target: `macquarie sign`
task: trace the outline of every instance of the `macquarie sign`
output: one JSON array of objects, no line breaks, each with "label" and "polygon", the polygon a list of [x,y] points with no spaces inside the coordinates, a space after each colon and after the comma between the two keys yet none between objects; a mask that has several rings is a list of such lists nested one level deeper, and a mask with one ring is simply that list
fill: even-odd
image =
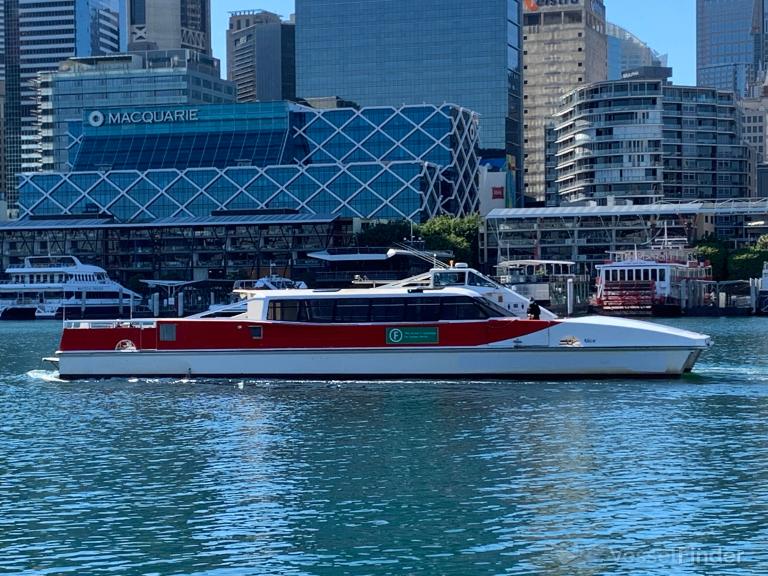
[{"label": "macquarie sign", "polygon": [[104,112],[96,110],[89,113],[87,119],[89,125],[95,127],[99,127],[107,125],[124,125],[147,124],[192,122],[199,120],[198,109],[185,109],[183,110],[153,110],[128,112],[124,111],[108,111]]}]

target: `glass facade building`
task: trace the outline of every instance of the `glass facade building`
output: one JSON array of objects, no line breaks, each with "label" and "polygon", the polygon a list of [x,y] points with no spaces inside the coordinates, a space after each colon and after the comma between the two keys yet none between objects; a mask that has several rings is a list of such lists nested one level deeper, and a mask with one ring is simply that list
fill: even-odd
[{"label": "glass facade building", "polygon": [[109,213],[121,222],[141,222],[170,217],[201,217],[217,210],[288,209],[315,214],[328,214],[367,219],[408,219],[420,221],[445,213],[464,215],[478,210],[477,177],[477,114],[454,105],[352,108],[319,110],[286,102],[227,105],[84,110],[82,143],[72,161],[72,172],[24,174],[19,188],[22,216]]},{"label": "glass facade building", "polygon": [[747,94],[751,85],[756,81],[758,72],[765,67],[764,46],[766,38],[765,31],[765,0],[697,0],[697,85],[732,91],[742,96]]},{"label": "glass facade building", "polygon": [[629,31],[615,24],[606,22],[608,65],[608,80],[621,80],[623,71],[644,67],[667,67],[667,55],[661,55]]},{"label": "glass facade building", "polygon": [[128,0],[129,50],[160,50],[191,49],[211,55],[211,35],[210,0]]},{"label": "glass facade building", "polygon": [[72,169],[72,163],[82,141],[83,129],[83,111],[86,106],[105,109],[136,106],[179,105],[235,102],[235,84],[220,79],[219,61],[196,50],[175,50],[142,52],[96,57],[70,59],[60,64],[58,71],[41,75],[39,82],[40,144],[43,171],[67,171]]},{"label": "glass facade building", "polygon": [[304,98],[338,96],[365,106],[454,103],[475,110],[480,115],[480,144],[483,156],[505,159],[509,170],[508,193],[510,203],[515,204],[521,192],[522,141],[521,122],[521,2],[514,0],[393,0],[385,2],[378,0],[296,0],[296,55],[297,97]]},{"label": "glass facade building", "polygon": [[21,0],[4,0],[6,93],[6,132],[5,136],[7,185],[6,194],[9,209],[14,210],[16,202],[15,176],[24,170],[37,169],[40,163],[40,152],[38,144],[39,120],[37,113],[37,77],[40,72],[56,70],[60,62],[74,56],[102,55],[119,52],[125,48],[125,40],[120,33],[120,24],[124,15],[124,2],[120,0],[52,0],[33,2]]}]

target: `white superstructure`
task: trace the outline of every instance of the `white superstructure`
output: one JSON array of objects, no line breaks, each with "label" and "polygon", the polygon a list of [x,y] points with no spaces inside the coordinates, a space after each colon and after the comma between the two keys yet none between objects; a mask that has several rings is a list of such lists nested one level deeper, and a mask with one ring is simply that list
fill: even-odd
[{"label": "white superstructure", "polygon": [[84,264],[75,256],[42,256],[25,258],[23,266],[6,268],[7,280],[0,285],[0,319],[98,318],[128,315],[139,302],[141,296],[109,279],[105,270],[100,267]]}]

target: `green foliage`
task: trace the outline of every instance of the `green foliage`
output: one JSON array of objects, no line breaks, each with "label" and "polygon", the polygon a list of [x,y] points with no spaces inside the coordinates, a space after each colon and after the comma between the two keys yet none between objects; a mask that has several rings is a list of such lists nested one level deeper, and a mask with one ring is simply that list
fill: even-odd
[{"label": "green foliage", "polygon": [[768,261],[768,250],[761,250],[756,247],[740,250],[733,253],[729,260],[729,273],[730,279],[737,280],[746,280],[760,277],[762,273],[763,262]]},{"label": "green foliage", "polygon": [[424,224],[411,226],[408,221],[396,221],[385,223],[379,223],[363,230],[357,235],[357,242],[359,246],[376,247],[389,247],[401,242],[405,239],[410,239],[412,232],[414,237],[421,237],[424,241],[426,250],[452,251],[457,261],[467,262],[474,266],[478,265],[479,247],[479,232],[481,221],[479,214],[461,218],[444,215],[432,219]]},{"label": "green foliage", "polygon": [[[411,232],[411,227],[408,221],[394,221],[385,223],[378,223],[361,231],[357,236],[357,242],[359,246],[376,247],[390,247],[396,243],[401,242],[405,239],[410,238]],[[414,226],[414,234],[416,234],[416,226]]]},{"label": "green foliage", "polygon": [[755,248],[760,251],[768,251],[768,235],[761,235],[756,242]]},{"label": "green foliage", "polygon": [[728,278],[728,262],[729,252],[727,248],[724,244],[716,242],[707,242],[696,247],[695,254],[700,258],[704,260],[708,260],[712,266],[714,280],[719,281],[724,280]]},{"label": "green foliage", "polygon": [[466,262],[473,266],[478,266],[479,246],[479,231],[481,220],[478,214],[461,218],[450,216],[439,216],[418,227],[418,233],[424,239],[427,251],[432,250],[452,250],[457,261]]}]

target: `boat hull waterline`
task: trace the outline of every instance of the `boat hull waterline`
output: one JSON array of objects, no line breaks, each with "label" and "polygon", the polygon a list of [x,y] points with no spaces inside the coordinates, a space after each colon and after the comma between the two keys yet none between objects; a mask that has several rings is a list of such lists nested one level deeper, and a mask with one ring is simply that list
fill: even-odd
[{"label": "boat hull waterline", "polygon": [[196,355],[169,352],[113,353],[73,353],[58,357],[61,378],[78,379],[120,377],[189,377],[234,378],[344,379],[443,378],[452,379],[513,377],[517,378],[612,377],[676,377],[691,369],[701,350],[671,349],[596,349],[584,351],[568,350],[522,350],[513,348],[492,350],[466,349],[442,349],[346,351],[311,350],[249,351],[201,351]]},{"label": "boat hull waterline", "polygon": [[[707,336],[650,323],[621,319],[587,317],[560,321],[499,320],[484,322],[439,323],[432,326],[291,326],[284,323],[252,322],[235,319],[167,322],[159,320],[103,329],[65,328],[61,350],[55,355],[61,377],[65,379],[120,377],[257,377],[301,379],[391,379],[410,377],[456,379],[479,378],[636,377],[675,377],[691,370],[702,351],[712,344]],[[409,328],[432,331],[440,344],[393,342],[389,336],[393,330],[407,333]],[[173,324],[174,342],[163,342],[158,335],[168,324]],[[196,335],[207,331],[211,347],[196,346]],[[303,340],[296,336],[295,327],[308,336]],[[250,341],[255,329],[260,337]],[[92,324],[72,323],[87,328]]]}]

